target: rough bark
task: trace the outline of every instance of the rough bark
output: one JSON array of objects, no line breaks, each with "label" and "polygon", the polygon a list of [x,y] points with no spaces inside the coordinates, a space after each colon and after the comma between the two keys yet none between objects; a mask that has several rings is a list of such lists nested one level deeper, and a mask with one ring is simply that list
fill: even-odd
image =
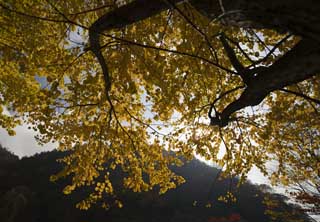
[{"label": "rough bark", "polygon": [[[211,18],[219,16],[226,25],[255,28],[264,28],[273,29],[282,32],[289,32],[302,37],[301,41],[288,52],[270,66],[260,69],[255,73],[241,66],[227,44],[226,40],[222,38],[222,42],[230,60],[243,79],[246,88],[238,99],[231,103],[213,117],[210,113],[211,125],[225,126],[229,123],[231,114],[248,106],[253,106],[258,104],[272,91],[281,89],[292,84],[300,82],[320,73],[320,2],[309,0],[272,0],[268,1],[262,0],[190,0],[190,3],[203,14]],[[106,62],[100,50],[99,35],[105,31],[116,28],[120,28],[152,16],[160,12],[169,8],[173,5],[184,1],[181,0],[137,0],[128,4],[102,16],[92,24],[89,34],[91,47],[100,64],[105,78],[107,94],[110,89],[111,83]]]}]

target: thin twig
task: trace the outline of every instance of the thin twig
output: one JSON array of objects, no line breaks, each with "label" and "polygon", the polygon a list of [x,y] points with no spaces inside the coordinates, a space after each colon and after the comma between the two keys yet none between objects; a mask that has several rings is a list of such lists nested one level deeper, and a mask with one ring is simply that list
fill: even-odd
[{"label": "thin twig", "polygon": [[163,0],[166,2],[180,14],[191,26],[193,28],[203,37],[209,48],[210,52],[213,57],[215,57],[215,60],[218,61],[218,59],[217,54],[215,50],[210,42],[210,41],[207,35],[195,24],[179,9],[176,5],[169,0]]},{"label": "thin twig", "polygon": [[300,92],[298,92],[286,89],[283,88],[283,89],[278,90],[280,91],[292,94],[305,99],[312,102],[317,104],[320,105],[320,100],[310,97]]},{"label": "thin twig", "polygon": [[269,48],[269,53],[264,57],[261,59],[256,61],[251,65],[247,68],[249,68],[258,64],[261,63],[265,62],[270,56],[270,55],[274,53],[275,50],[289,38],[293,35],[289,34],[286,36],[277,43],[275,44],[271,50]]},{"label": "thin twig", "polygon": [[51,22],[65,23],[69,23],[68,22],[67,20],[59,20],[52,18],[44,17],[33,15],[28,14],[14,9],[12,9],[8,7],[1,3],[0,2],[0,7],[1,7],[11,12],[13,12],[20,15],[28,17],[35,19],[40,20]]},{"label": "thin twig", "polygon": [[131,114],[127,108],[125,108],[123,109],[127,112],[129,116],[138,122],[154,131],[156,133],[163,136],[169,136],[166,134],[161,133],[152,127],[151,125],[144,122],[133,115]]}]

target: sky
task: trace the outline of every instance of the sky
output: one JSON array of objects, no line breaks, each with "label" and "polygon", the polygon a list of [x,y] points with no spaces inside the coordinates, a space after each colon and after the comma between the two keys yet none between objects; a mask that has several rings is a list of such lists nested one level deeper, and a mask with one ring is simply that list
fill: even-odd
[{"label": "sky", "polygon": [[0,128],[0,144],[21,158],[25,156],[31,156],[37,153],[43,152],[46,151],[50,151],[54,149],[56,145],[52,143],[41,146],[37,143],[34,137],[36,135],[35,131],[28,129],[28,125],[24,124],[15,128],[16,134],[15,136],[9,136],[5,129]]},{"label": "sky", "polygon": [[[36,131],[32,130],[32,125],[30,128],[27,124],[23,124],[14,128],[16,135],[14,136],[9,136],[6,130],[0,127],[0,144],[16,155],[20,158],[24,157],[25,156],[31,156],[37,153],[54,150],[53,149],[58,145],[53,143],[42,146],[38,144],[34,137],[36,136]],[[10,115],[9,111],[4,107],[3,108],[3,113],[6,115]]]}]

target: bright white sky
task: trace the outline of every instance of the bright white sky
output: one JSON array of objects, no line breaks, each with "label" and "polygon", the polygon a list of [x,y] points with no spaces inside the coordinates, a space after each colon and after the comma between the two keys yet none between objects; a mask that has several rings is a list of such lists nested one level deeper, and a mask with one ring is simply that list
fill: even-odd
[{"label": "bright white sky", "polygon": [[16,134],[15,136],[9,136],[5,130],[1,128],[0,129],[0,144],[4,147],[11,151],[15,154],[21,158],[21,157],[26,156],[31,156],[35,154],[36,153],[53,150],[55,148],[56,144],[48,144],[44,146],[39,146],[34,138],[35,134],[34,130],[29,130],[27,125],[23,125],[15,128]]}]

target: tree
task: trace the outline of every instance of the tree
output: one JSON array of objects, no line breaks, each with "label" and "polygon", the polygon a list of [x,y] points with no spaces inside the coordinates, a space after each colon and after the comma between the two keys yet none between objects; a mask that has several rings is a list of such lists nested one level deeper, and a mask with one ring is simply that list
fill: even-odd
[{"label": "tree", "polygon": [[[67,166],[51,180],[73,174],[72,183],[63,190],[68,193],[81,186],[94,186],[94,191],[77,206],[85,210],[106,195],[114,198],[117,205],[121,206],[109,176],[109,172],[119,166],[126,174],[122,181],[126,188],[139,192],[159,187],[161,194],[183,182],[183,178],[170,171],[169,165],[182,165],[181,156],[190,160],[195,153],[220,165],[227,176],[240,175],[243,180],[254,164],[267,175],[265,163],[274,158],[280,164],[273,177],[286,182],[290,175],[285,169],[286,155],[290,151],[303,155],[296,145],[305,128],[313,132],[309,158],[317,162],[319,142],[319,74],[320,69],[319,24],[320,4],[310,0],[300,1],[254,1],[242,0],[224,1],[192,0],[188,2],[176,0],[95,1],[91,0],[83,2],[75,0],[56,2],[45,0],[26,2],[10,0],[0,3],[1,16],[0,41],[1,72],[0,79],[0,104],[8,108],[11,115],[0,114],[0,125],[13,134],[13,127],[23,121],[33,125],[33,129],[39,131],[38,139],[39,143],[58,142],[60,151],[70,151],[69,155],[62,160]],[[218,153],[222,146],[225,150],[223,157],[219,158]],[[175,153],[170,155],[163,150]],[[310,179],[306,173],[306,180]]]}]

